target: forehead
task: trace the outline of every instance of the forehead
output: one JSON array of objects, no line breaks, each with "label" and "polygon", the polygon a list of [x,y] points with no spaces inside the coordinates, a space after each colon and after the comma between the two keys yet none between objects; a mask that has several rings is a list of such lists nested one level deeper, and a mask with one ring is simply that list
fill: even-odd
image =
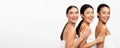
[{"label": "forehead", "polygon": [[88,11],[93,11],[93,9],[91,8],[87,8],[85,11],[85,12]]},{"label": "forehead", "polygon": [[109,11],[111,10],[107,7],[103,7],[102,6],[101,11]]},{"label": "forehead", "polygon": [[74,12],[78,11],[78,9],[74,7],[70,9],[69,12],[72,12],[70,11]]}]

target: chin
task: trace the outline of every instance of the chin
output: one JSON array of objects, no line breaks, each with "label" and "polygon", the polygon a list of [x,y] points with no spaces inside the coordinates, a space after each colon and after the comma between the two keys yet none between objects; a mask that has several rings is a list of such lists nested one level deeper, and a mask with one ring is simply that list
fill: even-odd
[{"label": "chin", "polygon": [[76,22],[77,21],[73,21],[71,22],[75,24]]},{"label": "chin", "polygon": [[89,25],[92,21],[88,21]]},{"label": "chin", "polygon": [[107,20],[102,21],[105,23],[107,23]]},{"label": "chin", "polygon": [[92,22],[87,22],[90,24]]},{"label": "chin", "polygon": [[108,23],[106,22],[108,21],[103,21],[104,24]]}]

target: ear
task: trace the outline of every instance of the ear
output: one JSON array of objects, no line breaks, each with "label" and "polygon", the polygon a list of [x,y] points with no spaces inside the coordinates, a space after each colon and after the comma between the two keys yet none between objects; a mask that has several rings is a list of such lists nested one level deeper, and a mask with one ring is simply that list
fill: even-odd
[{"label": "ear", "polygon": [[98,12],[97,15],[98,19],[100,15]]}]

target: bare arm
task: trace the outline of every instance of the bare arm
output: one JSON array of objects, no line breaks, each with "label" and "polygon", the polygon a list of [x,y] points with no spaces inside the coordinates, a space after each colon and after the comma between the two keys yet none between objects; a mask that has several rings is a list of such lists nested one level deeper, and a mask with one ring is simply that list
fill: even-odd
[{"label": "bare arm", "polygon": [[70,48],[78,48],[82,41],[83,40],[79,37],[72,47]]},{"label": "bare arm", "polygon": [[84,45],[82,48],[87,48],[91,47],[96,44],[100,44],[104,42],[105,34],[103,31],[105,30],[103,30],[99,32],[103,32],[99,34],[94,41],[91,42]]},{"label": "bare arm", "polygon": [[78,48],[81,43],[88,35],[88,34],[89,33],[85,32],[89,30],[86,30],[82,31],[81,30],[80,35],[81,35],[77,40],[72,47],[73,48]]},{"label": "bare arm", "polygon": [[[106,31],[105,27],[100,27],[96,29],[96,38],[97,38],[99,34],[100,36],[100,34],[105,36],[106,35]],[[97,44],[97,48],[103,48],[104,46],[104,41],[102,42]]]},{"label": "bare arm", "polygon": [[99,35],[95,40],[89,43],[84,45],[83,48],[87,48],[91,47],[96,44],[98,43],[102,43],[104,41],[104,37],[106,36],[102,35]]},{"label": "bare arm", "polygon": [[75,37],[75,33],[74,30],[69,30],[67,33],[66,37],[67,35],[66,39],[65,46],[65,48],[71,48],[74,42]]},{"label": "bare arm", "polygon": [[75,35],[77,34],[73,35],[75,34],[72,32],[70,34],[70,31],[67,37],[66,46],[66,48],[78,48],[81,43],[86,36],[87,38],[87,33],[85,32],[89,30],[85,30],[81,32],[80,35],[81,35],[74,43],[75,37],[74,39]]}]

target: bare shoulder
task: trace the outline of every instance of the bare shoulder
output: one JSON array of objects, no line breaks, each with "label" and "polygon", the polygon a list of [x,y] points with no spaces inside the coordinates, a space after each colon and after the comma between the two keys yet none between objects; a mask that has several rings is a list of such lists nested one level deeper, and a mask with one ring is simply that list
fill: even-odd
[{"label": "bare shoulder", "polygon": [[68,31],[66,32],[69,34],[75,34],[76,32],[75,33],[75,28],[74,27],[70,27]]},{"label": "bare shoulder", "polygon": [[95,32],[96,36],[100,35],[98,34],[106,35],[106,27],[101,25],[97,25]]},{"label": "bare shoulder", "polygon": [[74,41],[76,36],[76,33],[74,28],[70,28],[67,30],[66,39],[66,43],[69,44],[73,44]]},{"label": "bare shoulder", "polygon": [[68,38],[69,37],[74,37],[76,35],[75,28],[73,27],[67,27],[70,29],[68,29],[66,34]]},{"label": "bare shoulder", "polygon": [[80,29],[79,27],[79,34],[80,36],[80,32],[85,30],[86,27],[84,25],[81,25]]},{"label": "bare shoulder", "polygon": [[86,29],[87,27],[85,25],[81,25],[80,29],[79,33],[80,32]]}]

